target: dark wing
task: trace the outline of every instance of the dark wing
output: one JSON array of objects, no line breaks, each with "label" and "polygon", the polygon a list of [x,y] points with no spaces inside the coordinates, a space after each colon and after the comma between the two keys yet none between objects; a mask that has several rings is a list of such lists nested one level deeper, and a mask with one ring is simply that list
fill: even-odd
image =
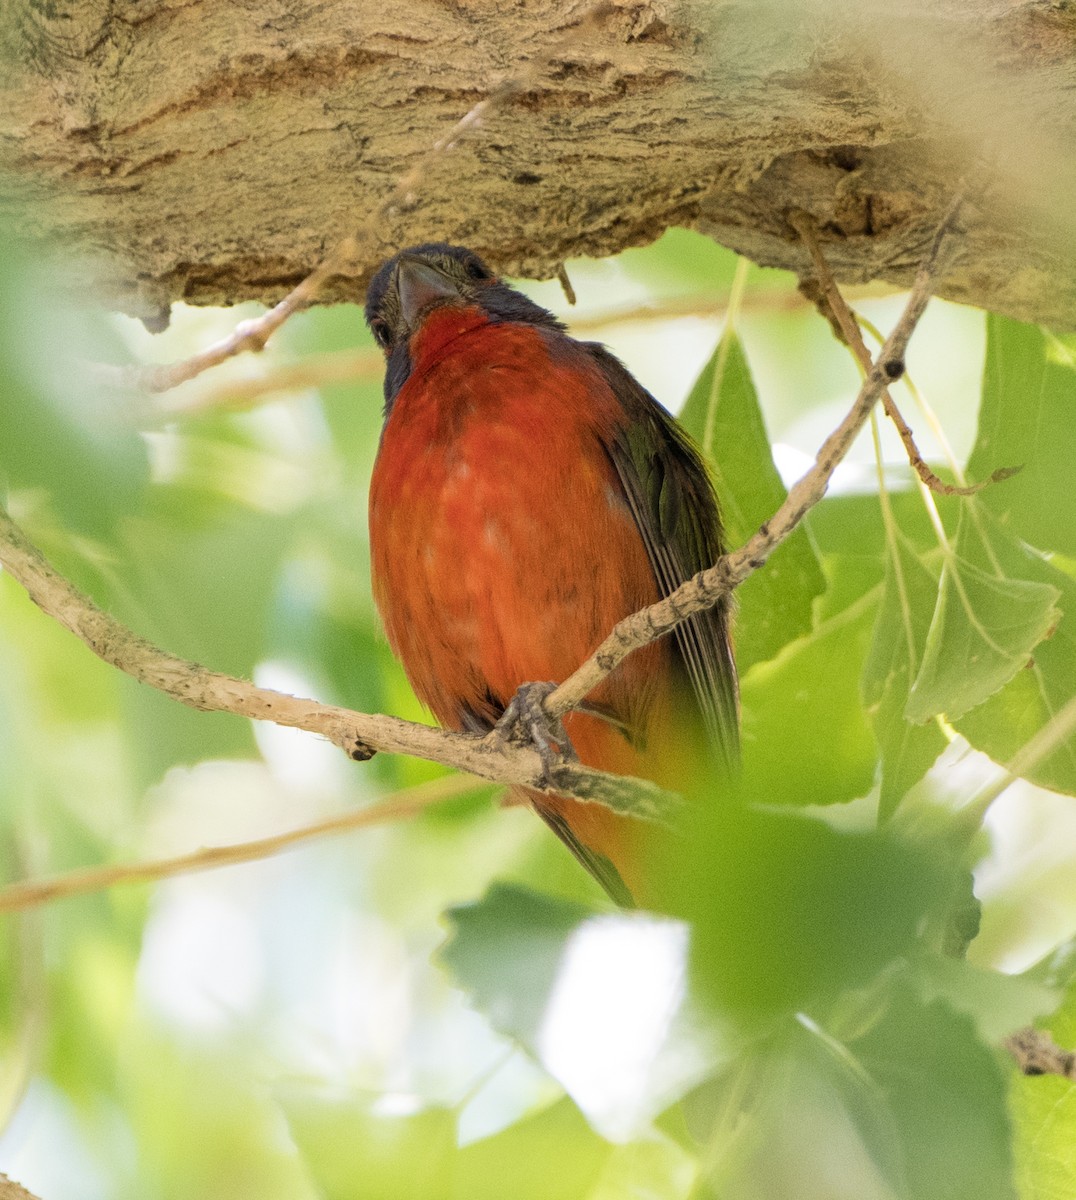
[{"label": "dark wing", "polygon": [[[715,495],[705,466],[693,443],[679,425],[606,349],[596,343],[583,345],[624,408],[628,419],[608,450],[646,548],[661,595],[666,596],[698,572],[712,565],[724,553],[723,533]],[[716,606],[681,623],[672,634],[681,665],[697,699],[708,739],[729,770],[739,762],[739,712],[737,678],[729,631],[730,602],[726,597]]]}]

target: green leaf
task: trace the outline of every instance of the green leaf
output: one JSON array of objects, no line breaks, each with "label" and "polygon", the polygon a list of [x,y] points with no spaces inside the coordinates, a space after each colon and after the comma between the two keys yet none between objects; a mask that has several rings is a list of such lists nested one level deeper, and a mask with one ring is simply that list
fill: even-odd
[{"label": "green leaf", "polygon": [[862,694],[881,753],[882,765],[878,816],[883,820],[891,816],[908,790],[920,780],[948,743],[935,722],[915,726],[903,715],[910,688],[923,659],[929,626],[937,597],[938,581],[898,530],[887,564],[883,601],[875,624],[872,647],[863,671]]},{"label": "green leaf", "polygon": [[[964,520],[958,533],[957,550],[963,557],[985,569],[1001,571],[1014,578],[1032,581],[1059,593],[1060,620],[1049,636],[1037,645],[1026,670],[1019,670],[1001,691],[954,722],[959,732],[974,746],[1004,764],[1059,711],[1071,697],[1076,676],[1076,582],[1011,535],[1005,527],[981,510],[975,510],[974,519]],[[1071,737],[1026,774],[1032,783],[1076,796],[1076,737]]]},{"label": "green leaf", "polygon": [[869,791],[875,776],[877,750],[860,697],[859,684],[873,619],[881,596],[872,591],[824,623],[812,633],[785,646],[772,661],[758,664],[745,676],[742,684],[743,776],[751,795],[763,802],[801,806],[846,802]]},{"label": "green leaf", "polygon": [[590,1195],[615,1147],[593,1132],[577,1107],[566,1098],[549,1107],[514,1124],[494,1136],[474,1142],[459,1152],[451,1194],[453,1200],[537,1200],[582,1200]]},{"label": "green leaf", "polygon": [[[713,435],[712,470],[730,547],[742,545],[777,510],[787,494],[773,461],[769,440],[743,349],[734,333],[727,332],[695,383],[679,420],[702,447],[709,420]],[[811,630],[811,600],[823,590],[825,581],[808,533],[801,526],[776,550],[762,570],[756,572],[737,590],[738,614],[736,625],[737,660],[742,674],[755,662],[771,659],[783,645]],[[715,392],[715,371],[724,353],[724,367]]]},{"label": "green leaf", "polygon": [[714,1059],[713,1045],[703,1041],[682,1006],[686,931],[680,923],[641,912],[604,913],[506,884],[494,884],[481,900],[447,913],[454,929],[441,955],[454,976],[497,1030],[521,1042],[566,1089],[596,1129],[618,1140],[640,1131],[663,1109],[706,1074]]},{"label": "green leaf", "polygon": [[1076,1194],[1076,1083],[1056,1076],[1019,1076],[1014,1082],[1011,1104],[1015,1133],[1016,1179],[1021,1200],[1071,1200]]},{"label": "green leaf", "polygon": [[1030,654],[1058,622],[1059,589],[1047,584],[995,576],[956,554],[945,562],[934,616],[928,633],[923,661],[912,687],[905,710],[907,720],[921,722],[943,713],[953,722],[994,694],[1028,664]]},{"label": "green leaf", "polygon": [[[1055,1076],[1033,1076],[1017,1075],[1012,1082],[1011,1108],[1015,1130],[1016,1177],[1022,1200],[1069,1200],[1076,1195],[1076,1082]],[[1057,1044],[1071,1048],[1076,1042],[1076,982],[1069,986],[1063,1005],[1044,1024]]]},{"label": "green leaf", "polygon": [[704,999],[748,1030],[779,1015],[809,1009],[853,987],[861,987],[888,964],[911,952],[924,919],[946,896],[942,873],[931,849],[910,844],[889,832],[850,833],[798,812],[744,810],[724,796],[722,805],[696,803],[683,840],[670,849],[664,866],[669,910],[692,923],[692,966]]},{"label": "green leaf", "polygon": [[461,986],[472,995],[475,1004],[499,1031],[514,1037],[532,1049],[536,1048],[541,1022],[560,967],[568,938],[595,910],[508,884],[496,883],[479,901],[448,910],[447,916],[453,930],[440,955]]},{"label": "green leaf", "polygon": [[965,1013],[974,1020],[980,1037],[988,1044],[998,1044],[1009,1034],[1057,1008],[1059,990],[1020,975],[1010,975],[980,968],[948,956],[923,953],[914,962],[916,984],[925,1001],[942,998],[956,1011]]},{"label": "green leaf", "polygon": [[62,305],[58,293],[40,286],[29,263],[7,238],[0,236],[0,489],[42,489],[67,534],[80,533],[94,539],[111,539],[120,517],[137,510],[149,475],[146,448],[112,391],[97,383],[80,359],[103,359],[113,348],[102,321],[95,329],[88,315]]},{"label": "green leaf", "polygon": [[974,478],[987,478],[998,467],[1023,466],[1019,474],[980,492],[979,501],[1019,537],[1044,550],[1053,550],[1076,556],[1076,497],[1072,485],[1073,464],[1076,460],[1076,356],[1047,331],[991,314],[987,323],[987,348],[978,435],[967,469]]},{"label": "green leaf", "polygon": [[721,1094],[709,1104],[713,1128],[702,1134],[711,1171],[707,1189],[692,1195],[734,1200],[983,1200],[1014,1200],[1005,1105],[1005,1080],[994,1053],[977,1038],[970,1020],[938,1002],[924,1004],[906,978],[889,987],[885,1005],[865,1034],[844,1042],[808,1016],[791,1019],[731,1072]]},{"label": "green leaf", "polygon": [[944,1002],[922,1003],[908,985],[897,988],[884,1019],[849,1047],[866,1073],[879,1087],[889,1109],[900,1148],[903,1185],[899,1195],[914,1200],[1015,1200],[1004,1077],[996,1052],[979,1041],[970,1017],[952,1011]]},{"label": "green leaf", "polygon": [[451,1110],[433,1107],[407,1116],[381,1115],[355,1102],[296,1095],[280,1097],[291,1136],[325,1200],[387,1200],[446,1200],[451,1194],[451,1164],[456,1151],[456,1118]]}]

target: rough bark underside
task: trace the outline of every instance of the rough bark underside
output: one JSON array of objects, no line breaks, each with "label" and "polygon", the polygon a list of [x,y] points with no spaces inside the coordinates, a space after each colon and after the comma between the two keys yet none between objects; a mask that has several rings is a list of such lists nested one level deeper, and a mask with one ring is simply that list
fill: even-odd
[{"label": "rough bark underside", "polygon": [[154,320],[176,299],[209,304],[278,299],[342,236],[357,229],[420,155],[502,79],[524,78],[527,86],[425,170],[412,207],[378,222],[377,237],[364,239],[358,281],[341,281],[328,297],[355,296],[382,254],[395,246],[433,238],[471,244],[505,272],[548,277],[567,256],[608,254],[655,238],[670,225],[692,226],[764,264],[805,270],[807,261],[786,218],[792,208],[814,214],[839,278],[906,283],[958,179],[971,171],[973,200],[962,250],[940,289],[948,296],[1027,318],[1076,325],[1076,7],[1046,0],[932,0],[930,4],[787,0],[735,0],[705,4],[619,0],[579,25],[590,6],[580,0],[393,0],[5,0],[0,110],[4,200],[19,235],[47,242],[82,260],[105,301]]}]

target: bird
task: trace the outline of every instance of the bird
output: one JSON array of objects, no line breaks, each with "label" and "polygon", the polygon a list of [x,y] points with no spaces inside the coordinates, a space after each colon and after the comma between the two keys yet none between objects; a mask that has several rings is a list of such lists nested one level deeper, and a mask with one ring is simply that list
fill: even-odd
[{"label": "bird", "polygon": [[[373,276],[366,295],[365,318],[386,359],[384,421],[368,494],[372,591],[388,640],[418,697],[445,729],[484,735],[498,726],[525,685],[561,681],[585,661],[620,619],[662,598],[717,560],[724,550],[722,523],[712,482],[699,450],[676,421],[604,345],[572,338],[561,321],[497,275],[475,251],[459,246],[428,242],[393,254]],[[562,724],[571,749],[588,766],[649,779],[674,791],[688,788],[701,763],[730,774],[739,760],[738,688],[727,599],[631,655]],[[634,906],[644,895],[651,824],[596,805],[530,789],[515,797],[530,805],[620,906]]]}]

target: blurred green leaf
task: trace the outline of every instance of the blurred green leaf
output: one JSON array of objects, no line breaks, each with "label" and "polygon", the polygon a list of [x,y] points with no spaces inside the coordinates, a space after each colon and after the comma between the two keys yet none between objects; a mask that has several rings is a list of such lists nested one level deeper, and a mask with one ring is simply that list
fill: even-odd
[{"label": "blurred green leaf", "polygon": [[1044,550],[1056,550],[1076,557],[1076,500],[1071,483],[1076,451],[1076,355],[1049,332],[990,313],[987,323],[988,337],[978,436],[967,468],[974,478],[987,478],[997,467],[1023,467],[1018,475],[981,492],[977,501],[1006,524],[1013,534]]},{"label": "blurred green leaf", "polygon": [[954,1011],[967,1014],[974,1021],[980,1038],[987,1044],[998,1044],[1008,1035],[1056,1008],[1058,1000],[1058,989],[1019,975],[1010,975],[983,969],[951,957],[924,953],[913,960],[916,985],[927,1004],[935,998],[944,999]]},{"label": "blurred green leaf", "polygon": [[120,612],[143,633],[169,651],[227,673],[249,676],[266,651],[268,620],[281,564],[296,530],[295,518],[254,508],[241,501],[185,481],[155,487],[143,516],[129,523],[127,542],[131,576]]},{"label": "blurred green leaf", "polygon": [[45,292],[24,256],[7,237],[0,233],[0,498],[5,488],[24,490],[41,489],[67,531],[99,539],[113,539],[119,519],[136,510],[149,477],[145,446],[112,395],[95,381],[78,357],[105,358],[112,352],[103,328],[91,326],[90,317],[67,308],[57,289]]},{"label": "blurred green leaf", "polygon": [[896,809],[907,790],[920,780],[948,743],[937,724],[913,725],[903,715],[910,688],[923,658],[927,636],[937,598],[938,580],[897,530],[893,549],[887,560],[884,596],[875,625],[871,649],[862,678],[862,695],[881,754],[880,819],[887,819]]},{"label": "blurred green leaf", "polygon": [[1056,1076],[1021,1076],[1014,1081],[1011,1104],[1015,1133],[1016,1177],[1020,1200],[1071,1200],[1076,1191],[1076,1083]]},{"label": "blurred green leaf", "polygon": [[718,1009],[750,1025],[834,999],[845,989],[862,986],[888,963],[911,951],[923,918],[945,899],[945,869],[930,852],[885,833],[845,833],[818,819],[793,812],[741,810],[732,804],[706,805],[699,799],[683,840],[670,851],[664,870],[670,911],[692,922],[692,969],[704,996]]},{"label": "blurred green leaf", "polygon": [[686,1200],[698,1172],[697,1160],[669,1137],[651,1135],[613,1148],[596,1188],[588,1195],[588,1200]]},{"label": "blurred green leaf", "polygon": [[160,1031],[136,1022],[129,1025],[112,1052],[119,1070],[125,1142],[112,1133],[117,1157],[120,1147],[137,1147],[137,1158],[127,1149],[121,1162],[128,1179],[126,1194],[159,1195],[181,1200],[217,1195],[244,1200],[313,1200],[298,1159],[281,1134],[279,1114],[265,1088],[254,1080],[234,1047],[221,1045],[212,1050],[166,1036]]},{"label": "blurred green leaf", "polygon": [[553,898],[510,884],[494,884],[480,900],[448,911],[452,935],[439,953],[461,987],[471,994],[475,1004],[499,1031],[514,1037],[534,1051],[550,994],[555,984],[569,936],[596,911],[584,905]]},{"label": "blurred green leaf", "polygon": [[[1055,1076],[1030,1076],[1018,1074],[1013,1079],[1010,1102],[1015,1131],[1016,1176],[1021,1200],[1067,1200],[1076,1195],[1076,1082]],[[1042,1023],[1057,1045],[1068,1048],[1076,1046],[1076,982],[1070,981],[1064,1000],[1058,1009]]]},{"label": "blurred green leaf", "polygon": [[718,1121],[702,1135],[711,1172],[707,1185],[692,1193],[694,1200],[966,1200],[1013,1200],[1003,1077],[994,1052],[979,1041],[969,1020],[938,1002],[924,1003],[905,979],[890,986],[886,1003],[865,1034],[843,1042],[809,1018],[789,1019],[747,1060],[732,1070],[708,1106]]},{"label": "blurred green leaf", "polygon": [[742,725],[743,775],[752,796],[761,802],[802,806],[845,802],[868,792],[873,782],[878,754],[860,696],[859,681],[880,596],[870,591],[806,636],[786,645],[772,661],[756,664],[742,682]]},{"label": "blurred green leaf", "polygon": [[971,1020],[940,1002],[923,1004],[907,986],[896,989],[884,1018],[850,1047],[864,1070],[879,1087],[891,1114],[901,1152],[899,1197],[916,1200],[1014,1200],[1009,1125],[1005,1102],[1006,1080],[994,1050],[980,1042]]},{"label": "blurred green leaf", "polygon": [[[711,464],[729,546],[738,547],[770,519],[787,495],[772,459],[770,444],[741,342],[728,330],[692,389],[679,420],[701,447],[708,427],[712,430],[713,454]],[[754,573],[737,591],[736,649],[738,665],[742,674],[755,662],[771,659],[783,645],[810,631],[812,599],[824,589],[825,581],[807,530],[801,526],[775,551],[762,570]],[[723,353],[727,356],[715,394],[717,364]]]},{"label": "blurred green leaf", "polygon": [[592,1131],[577,1107],[566,1098],[535,1114],[527,1117],[494,1136],[477,1141],[459,1151],[451,1193],[452,1200],[575,1200],[589,1197],[614,1148]]},{"label": "blurred green leaf", "polygon": [[452,1195],[452,1167],[455,1154],[456,1120],[453,1110],[432,1107],[411,1115],[380,1115],[352,1101],[337,1101],[309,1096],[285,1095],[278,1098],[286,1116],[290,1132],[305,1165],[326,1200],[445,1200]]},{"label": "blurred green leaf", "polygon": [[[1019,670],[999,692],[955,721],[956,728],[977,748],[1004,764],[1061,709],[1073,694],[1073,682],[1076,678],[1076,581],[1012,536],[1008,530],[981,509],[961,523],[957,543],[958,553],[984,570],[1001,571],[1011,578],[1027,580],[1054,591],[1059,597],[1060,620],[1045,639],[1035,647],[1025,669]],[[1076,796],[1076,737],[1071,737],[1027,774],[1032,783]]]},{"label": "blurred green leaf", "polygon": [[455,929],[441,955],[455,977],[496,1029],[520,1042],[562,1084],[598,1131],[618,1140],[648,1127],[655,1116],[704,1076],[724,1051],[684,1007],[683,980],[687,933],[683,924],[642,912],[601,912],[504,884],[494,884],[480,901],[448,913]]},{"label": "blurred green leaf", "polygon": [[1028,663],[1031,652],[1060,620],[1056,605],[1061,592],[1048,584],[995,576],[955,553],[944,564],[935,612],[928,632],[923,659],[906,704],[905,717],[915,723],[942,713],[954,722],[995,693]]}]

